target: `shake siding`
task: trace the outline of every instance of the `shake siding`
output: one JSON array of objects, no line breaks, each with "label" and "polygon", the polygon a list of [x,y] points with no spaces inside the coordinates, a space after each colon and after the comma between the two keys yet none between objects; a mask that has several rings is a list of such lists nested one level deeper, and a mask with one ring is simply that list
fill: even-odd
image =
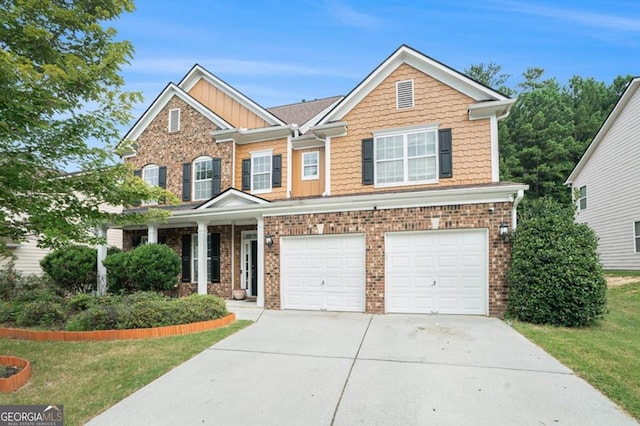
[{"label": "shake siding", "polygon": [[269,124],[252,112],[247,109],[238,102],[214,86],[204,80],[200,80],[189,92],[190,95],[206,106],[229,123],[236,127],[241,127],[251,129],[269,126]]},{"label": "shake siding", "polygon": [[[407,186],[381,189],[385,190],[432,187],[487,183],[491,183],[491,154],[490,125],[488,119],[472,121],[468,120],[468,107],[475,101],[461,93],[406,64],[402,64],[342,119],[348,123],[348,136],[331,139],[331,195],[339,195],[371,191],[373,187],[361,185],[361,140],[372,137],[372,131],[413,125],[436,124],[441,128],[451,128],[453,136],[453,178],[440,180],[437,184]],[[415,107],[411,109],[396,110],[396,81],[414,79]]]},{"label": "shake siding", "polygon": [[640,221],[640,175],[638,171],[640,166],[640,90],[637,90],[611,127],[573,183],[574,188],[579,189],[582,185],[587,185],[587,209],[577,213],[577,221],[588,224],[599,237],[599,253],[605,269],[631,269],[640,270],[640,253],[634,253],[633,222]]},{"label": "shake siding", "polygon": [[[271,149],[273,155],[282,155],[282,186],[278,188],[274,188],[268,193],[256,194],[260,197],[269,200],[274,200],[287,198],[287,139],[280,139],[246,144],[236,145],[236,159],[235,164],[234,187],[240,191],[242,187],[242,160],[251,158],[251,152],[260,151]],[[251,191],[244,191],[249,193]]]}]

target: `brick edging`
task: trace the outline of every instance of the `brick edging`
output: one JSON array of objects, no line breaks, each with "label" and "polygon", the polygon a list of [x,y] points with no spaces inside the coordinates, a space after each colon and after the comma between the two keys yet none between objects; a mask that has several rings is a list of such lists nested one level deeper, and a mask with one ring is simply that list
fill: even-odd
[{"label": "brick edging", "polygon": [[31,373],[30,362],[27,360],[22,358],[10,356],[0,356],[0,364],[5,365],[21,367],[22,369],[17,373],[7,378],[0,378],[0,392],[9,393],[18,389],[24,385],[31,378]]},{"label": "brick edging", "polygon": [[0,328],[0,337],[7,337],[25,340],[40,341],[82,341],[105,340],[123,340],[153,338],[187,334],[215,329],[226,326],[235,321],[235,313],[230,313],[224,317],[213,320],[192,323],[150,328],[115,330],[75,331],[38,331],[10,328]]}]

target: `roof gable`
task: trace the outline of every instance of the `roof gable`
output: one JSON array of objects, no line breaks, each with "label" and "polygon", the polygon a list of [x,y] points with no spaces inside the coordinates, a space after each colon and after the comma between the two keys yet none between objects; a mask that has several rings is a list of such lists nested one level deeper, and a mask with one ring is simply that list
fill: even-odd
[{"label": "roof gable", "polygon": [[261,198],[237,190],[233,188],[230,188],[200,205],[194,209],[199,210],[210,208],[231,207],[235,207],[259,204],[265,204],[269,202]]},{"label": "roof gable", "polygon": [[[296,124],[302,127],[305,123],[312,122],[315,117],[320,118],[326,114],[328,108],[332,107],[337,102],[342,99],[342,96],[335,96],[331,97],[309,101],[303,101],[298,103],[272,107],[267,109],[272,113],[280,118],[285,122],[289,124]],[[321,114],[323,114],[319,117],[316,117]]]},{"label": "roof gable", "polygon": [[199,81],[203,79],[236,101],[271,125],[285,125],[286,123],[264,108],[231,86],[208,71],[197,63],[177,85],[186,92],[189,92]]},{"label": "roof gable", "polygon": [[576,179],[602,141],[604,140],[607,134],[618,118],[626,106],[636,93],[640,94],[638,90],[640,87],[640,77],[636,77],[631,80],[624,92],[600,128],[596,135],[571,173],[565,182],[565,185],[571,185]]},{"label": "roof gable", "polygon": [[220,117],[173,83],[169,83],[161,93],[147,109],[130,130],[126,134],[123,139],[136,140],[159,113],[175,95],[204,116],[221,129],[227,129],[232,128],[232,125]]},{"label": "roof gable", "polygon": [[510,98],[431,58],[403,44],[380,65],[373,71],[340,102],[318,123],[323,124],[333,121],[341,120],[374,89],[402,64],[405,63],[466,95],[477,102],[496,101],[510,101],[509,106],[512,102]]}]

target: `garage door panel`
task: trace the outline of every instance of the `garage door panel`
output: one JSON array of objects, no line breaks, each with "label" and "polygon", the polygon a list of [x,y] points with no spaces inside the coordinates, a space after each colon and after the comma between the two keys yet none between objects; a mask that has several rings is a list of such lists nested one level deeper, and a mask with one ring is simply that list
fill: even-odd
[{"label": "garage door panel", "polygon": [[[287,237],[281,238],[281,263],[282,305],[283,309],[301,309],[347,311],[364,311],[365,306],[364,235],[346,235]],[[303,260],[300,268],[299,259]],[[302,294],[299,298],[298,293]]]},{"label": "garage door panel", "polygon": [[486,240],[486,230],[466,230],[464,231],[429,231],[386,233],[385,238],[385,250],[387,254],[385,265],[385,296],[387,312],[428,313],[435,312],[457,314],[486,314],[488,251]]}]

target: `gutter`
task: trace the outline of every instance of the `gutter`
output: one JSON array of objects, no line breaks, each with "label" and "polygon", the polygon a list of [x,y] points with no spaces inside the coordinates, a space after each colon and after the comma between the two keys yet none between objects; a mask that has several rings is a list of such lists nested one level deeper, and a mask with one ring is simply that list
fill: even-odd
[{"label": "gutter", "polygon": [[523,199],[524,195],[524,189],[523,191],[522,189],[517,191],[517,195],[514,201],[513,200],[513,205],[511,215],[512,231],[516,231],[517,225],[517,208],[521,200]]}]

